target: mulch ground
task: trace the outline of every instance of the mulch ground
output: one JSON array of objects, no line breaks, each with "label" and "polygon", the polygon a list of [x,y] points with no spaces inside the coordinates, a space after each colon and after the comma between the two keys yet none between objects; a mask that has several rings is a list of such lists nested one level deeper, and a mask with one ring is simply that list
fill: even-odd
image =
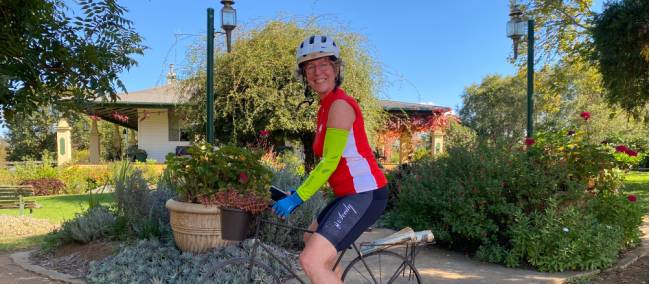
[{"label": "mulch ground", "polygon": [[88,271],[90,262],[103,259],[113,254],[114,244],[109,242],[94,242],[86,244],[79,244],[73,243],[64,245],[51,252],[37,251],[33,252],[30,256],[30,263],[49,269],[68,274],[80,278],[84,278]]},{"label": "mulch ground", "polygon": [[634,284],[642,283],[646,284],[649,283],[649,260],[647,256],[639,259],[622,270],[618,271],[614,270],[615,271],[604,272],[599,274],[592,279],[592,283],[596,284],[615,283],[622,283],[629,284],[636,283]]},{"label": "mulch ground", "polygon": [[7,240],[48,233],[59,227],[58,225],[50,223],[46,220],[36,219],[26,216],[14,216],[0,215],[0,240]]}]

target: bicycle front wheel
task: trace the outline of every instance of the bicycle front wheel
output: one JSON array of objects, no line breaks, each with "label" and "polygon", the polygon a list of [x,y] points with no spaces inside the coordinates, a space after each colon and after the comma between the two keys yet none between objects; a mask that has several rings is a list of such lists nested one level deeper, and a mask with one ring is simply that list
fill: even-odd
[{"label": "bicycle front wheel", "polygon": [[252,259],[249,257],[245,257],[241,258],[234,258],[221,262],[203,277],[203,281],[209,283],[231,284],[250,283],[268,283],[279,284],[280,282],[278,277],[270,267],[256,259]]},{"label": "bicycle front wheel", "polygon": [[412,283],[421,283],[421,279],[419,273],[412,263],[401,255],[391,251],[382,250],[373,252],[364,256],[355,258],[345,269],[342,276],[342,280],[346,283]]}]

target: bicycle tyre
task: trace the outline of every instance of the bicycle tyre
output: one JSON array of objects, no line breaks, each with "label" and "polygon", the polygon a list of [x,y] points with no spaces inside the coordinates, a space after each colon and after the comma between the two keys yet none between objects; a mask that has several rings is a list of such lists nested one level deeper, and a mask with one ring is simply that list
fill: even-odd
[{"label": "bicycle tyre", "polygon": [[[244,279],[248,278],[248,272],[251,267],[251,257],[240,257],[226,260],[215,266],[210,272],[206,274],[207,279],[202,280],[209,282],[218,283],[269,283],[280,284],[279,278],[271,268],[257,259],[252,259],[252,266],[253,272],[251,276],[254,279],[248,279],[248,282]],[[214,279],[220,275],[226,275],[222,273],[228,273],[228,279]]]},{"label": "bicycle tyre", "polygon": [[[376,283],[375,280],[379,283],[422,283],[419,272],[411,262],[400,254],[390,251],[384,250],[373,252],[364,256],[355,258],[345,269],[342,275],[342,280],[346,283]],[[371,269],[373,273],[374,281],[368,270],[362,261],[362,257]]]}]

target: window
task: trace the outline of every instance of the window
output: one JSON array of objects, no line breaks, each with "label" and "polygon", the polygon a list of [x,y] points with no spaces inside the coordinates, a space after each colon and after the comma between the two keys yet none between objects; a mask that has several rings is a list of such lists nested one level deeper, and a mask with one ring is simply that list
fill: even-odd
[{"label": "window", "polygon": [[169,141],[189,141],[189,134],[186,128],[185,130],[186,123],[175,111],[173,108],[168,111],[168,125]]}]

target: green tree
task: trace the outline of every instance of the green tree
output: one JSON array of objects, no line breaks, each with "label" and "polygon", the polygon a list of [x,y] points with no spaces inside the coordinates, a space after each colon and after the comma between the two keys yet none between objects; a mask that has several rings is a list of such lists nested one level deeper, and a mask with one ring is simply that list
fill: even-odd
[{"label": "green tree", "polygon": [[[589,32],[593,18],[596,14],[591,10],[592,0],[567,0],[563,1],[531,0],[527,0],[522,4],[523,11],[525,16],[535,21],[535,38],[536,61],[548,63],[554,61],[557,57],[566,59],[583,58],[588,55],[591,49],[591,38]],[[519,47],[519,54],[525,54],[527,46],[524,38],[523,43]],[[522,56],[518,58],[518,65],[525,67],[526,61],[526,56]]]},{"label": "green tree", "polygon": [[526,123],[526,108],[525,81],[522,76],[510,76],[490,75],[485,77],[479,85],[475,84],[465,88],[464,92],[461,96],[463,103],[463,107],[459,110],[459,115],[463,124],[471,128],[476,132],[478,136],[496,140],[504,139],[511,140],[519,140],[524,136]]},{"label": "green tree", "polygon": [[[598,143],[604,140],[611,140],[615,137],[621,141],[647,141],[648,131],[647,123],[631,116],[621,107],[610,105],[606,96],[607,92],[602,83],[603,77],[596,66],[592,66],[589,62],[575,61],[571,63],[562,61],[551,67],[546,67],[538,73],[536,84],[536,112],[540,114],[536,115],[536,127],[549,130],[563,128],[572,125],[586,125],[578,122],[584,119],[579,115],[583,112],[589,112],[590,116],[587,125],[592,143]],[[645,147],[634,149],[647,152],[647,145]]]},{"label": "green tree", "polygon": [[606,3],[603,13],[596,16],[592,31],[595,49],[595,55],[600,67],[600,71],[603,75],[603,82],[608,91],[606,95],[608,102],[618,105],[627,111],[637,116],[643,116],[647,121],[648,93],[648,4],[648,0],[623,0]]},{"label": "green tree", "polygon": [[44,152],[54,153],[56,149],[56,126],[57,120],[50,109],[41,109],[41,111],[36,111],[32,113],[18,113],[6,122],[8,130],[7,136],[7,140],[9,144],[8,160],[12,161],[31,160],[40,160]]},{"label": "green tree", "polygon": [[0,71],[0,109],[5,119],[11,120],[16,113],[29,113],[43,107],[52,106],[64,112],[69,112],[82,107],[87,100],[98,98],[115,98],[117,88],[127,91],[119,78],[117,74],[138,63],[131,57],[136,54],[143,54],[144,48],[141,44],[141,38],[134,30],[131,22],[123,17],[125,9],[112,0],[81,0],[77,2],[80,6],[81,14],[71,18],[71,11],[62,0],[2,0],[0,4]]},{"label": "green tree", "polygon": [[[622,141],[647,141],[648,131],[647,124],[630,116],[619,107],[609,105],[605,97],[605,90],[602,84],[602,76],[597,68],[587,62],[574,59],[572,62],[560,61],[554,65],[547,65],[536,72],[534,103],[534,121],[536,130],[552,130],[580,124],[582,112],[589,112],[591,116],[588,123],[591,142],[596,143],[615,137]],[[475,130],[479,136],[495,139],[511,139],[518,140],[523,137],[526,119],[524,73],[523,69],[517,76],[487,76],[480,84],[467,87],[463,95],[463,107],[459,112],[463,124]],[[637,150],[647,151],[647,146]]]},{"label": "green tree", "polygon": [[[318,96],[310,94],[306,99],[303,84],[295,78],[295,53],[297,45],[309,34],[327,34],[333,36],[341,48],[341,56],[345,62],[343,88],[350,95],[357,99],[364,113],[367,130],[372,134],[378,126],[381,115],[381,108],[376,97],[380,76],[379,68],[365,50],[362,39],[359,35],[316,26],[312,21],[302,26],[294,21],[270,21],[262,27],[243,32],[234,43],[231,54],[220,51],[216,53],[215,74],[215,117],[216,137],[219,142],[235,142],[244,144],[256,140],[259,130],[269,130],[273,140],[301,140],[308,160],[310,158],[317,104],[303,103],[307,99],[316,100]],[[203,55],[197,50],[190,54],[190,60],[195,68],[188,80],[183,83],[184,93],[190,93],[192,104],[184,110],[190,120],[195,126],[196,133],[204,133],[205,126],[205,77]]]}]

